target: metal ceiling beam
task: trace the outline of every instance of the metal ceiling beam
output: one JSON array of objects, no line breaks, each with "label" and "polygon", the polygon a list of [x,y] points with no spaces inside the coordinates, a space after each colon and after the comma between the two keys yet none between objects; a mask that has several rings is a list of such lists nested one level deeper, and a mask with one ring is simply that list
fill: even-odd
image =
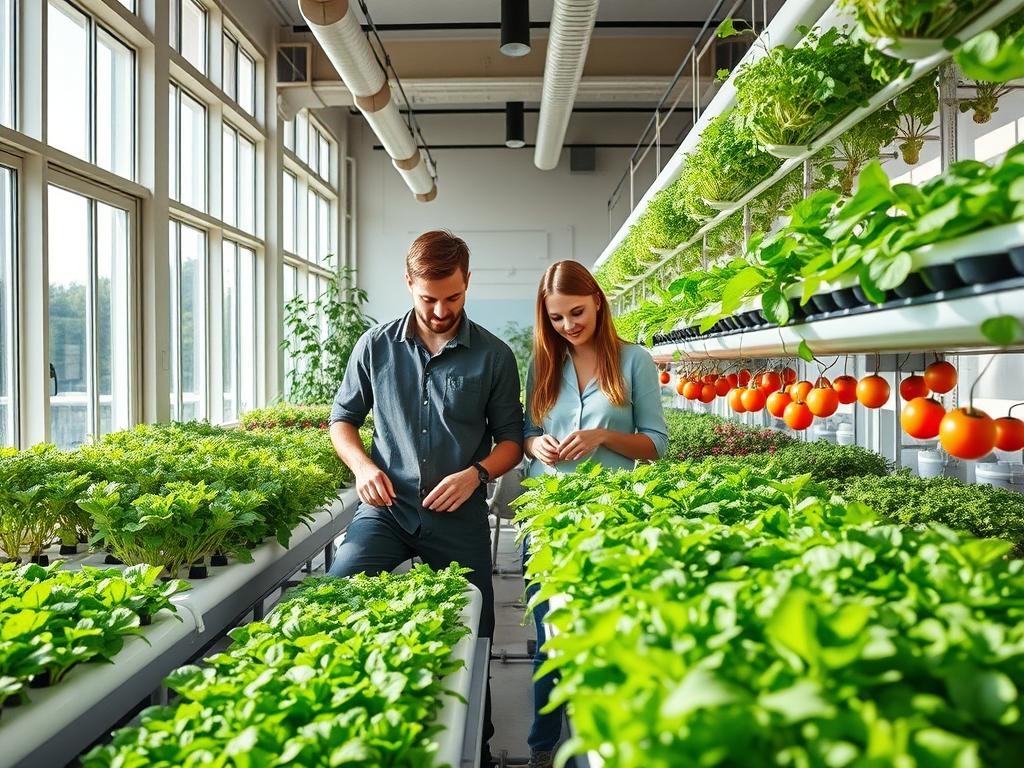
[{"label": "metal ceiling beam", "polygon": [[[439,115],[480,114],[504,114],[506,110],[502,107],[457,108],[418,108],[414,110],[417,115]],[[633,113],[650,115],[654,108],[650,107],[576,107],[572,112],[577,113],[603,114],[608,113]],[[527,113],[539,113],[539,107],[528,107],[523,110]],[[674,111],[681,112],[687,112],[692,111],[692,107],[679,107]],[[356,110],[350,109],[350,114],[359,114]]]}]

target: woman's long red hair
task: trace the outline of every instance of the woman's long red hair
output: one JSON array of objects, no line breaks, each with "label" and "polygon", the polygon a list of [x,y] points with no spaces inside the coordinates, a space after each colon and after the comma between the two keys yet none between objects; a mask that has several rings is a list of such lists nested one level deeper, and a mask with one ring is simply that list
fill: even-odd
[{"label": "woman's long red hair", "polygon": [[593,339],[597,355],[597,382],[609,401],[616,406],[624,405],[626,399],[625,384],[620,365],[621,346],[624,342],[618,337],[613,324],[609,304],[604,293],[590,272],[578,262],[567,260],[550,265],[543,276],[538,290],[533,348],[533,395],[528,405],[533,422],[539,426],[556,401],[561,385],[564,362],[570,346],[569,342],[554,329],[545,305],[546,298],[554,294],[595,297],[598,305],[596,327]]}]

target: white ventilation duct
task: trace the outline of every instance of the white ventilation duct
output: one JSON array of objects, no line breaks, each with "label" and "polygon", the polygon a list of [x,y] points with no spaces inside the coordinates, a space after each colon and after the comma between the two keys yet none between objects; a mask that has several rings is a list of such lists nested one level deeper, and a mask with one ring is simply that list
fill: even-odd
[{"label": "white ventilation duct", "polygon": [[435,198],[436,188],[426,163],[422,159],[416,141],[402,117],[392,97],[385,73],[377,62],[354,13],[350,12],[348,0],[299,0],[300,11],[314,35],[348,89],[355,98],[355,103],[389,155],[405,181],[418,200],[425,202]]},{"label": "white ventilation duct", "polygon": [[537,168],[544,170],[554,169],[558,164],[566,133],[574,104],[598,10],[599,0],[555,0],[549,33],[534,161]]}]

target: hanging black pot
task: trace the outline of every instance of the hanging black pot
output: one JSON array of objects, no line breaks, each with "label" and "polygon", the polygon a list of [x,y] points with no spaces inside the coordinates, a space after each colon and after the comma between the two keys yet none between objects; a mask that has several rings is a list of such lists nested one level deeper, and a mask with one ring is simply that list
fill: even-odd
[{"label": "hanging black pot", "polygon": [[[228,558],[226,554],[219,553],[212,555],[210,564],[214,567],[222,567],[228,565]],[[661,341],[656,343],[662,343]]]},{"label": "hanging black pot", "polygon": [[190,566],[188,574],[188,579],[203,579],[208,578],[209,573],[206,564],[202,561],[198,561]]},{"label": "hanging black pot", "polygon": [[39,565],[44,567],[49,566],[50,563],[48,555],[44,554],[39,554],[30,556],[29,561],[30,563]]},{"label": "hanging black pot", "polygon": [[111,554],[107,554],[104,560],[104,564],[111,565],[122,565],[123,561]]}]

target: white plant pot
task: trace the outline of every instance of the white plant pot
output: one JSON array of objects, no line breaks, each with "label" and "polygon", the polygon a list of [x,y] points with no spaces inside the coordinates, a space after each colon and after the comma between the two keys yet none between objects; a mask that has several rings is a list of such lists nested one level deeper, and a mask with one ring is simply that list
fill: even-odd
[{"label": "white plant pot", "polygon": [[975,483],[987,485],[1008,490],[1013,490],[1011,471],[1009,466],[998,463],[980,463],[975,465]]},{"label": "white plant pot", "polygon": [[836,444],[847,446],[855,445],[855,434],[851,431],[836,431]]},{"label": "white plant pot", "polygon": [[917,452],[918,474],[921,478],[927,478],[940,477],[944,475],[946,467],[950,460],[947,456],[937,451],[927,450]]}]

